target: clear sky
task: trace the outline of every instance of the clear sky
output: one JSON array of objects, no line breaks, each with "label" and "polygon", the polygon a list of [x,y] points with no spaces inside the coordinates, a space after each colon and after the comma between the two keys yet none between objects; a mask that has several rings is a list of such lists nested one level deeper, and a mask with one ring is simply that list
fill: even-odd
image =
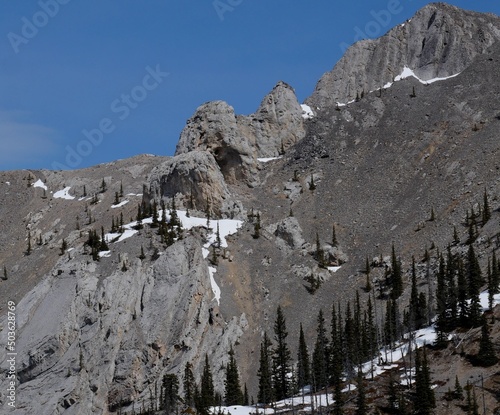
[{"label": "clear sky", "polygon": [[[113,0],[29,0],[23,1],[1,1],[0,6],[0,170],[50,168],[81,168],[143,153],[173,155],[179,135],[186,121],[202,103],[212,100],[226,100],[240,115],[254,112],[263,98],[280,79],[294,86],[300,103],[310,95],[321,75],[332,68],[344,51],[358,37],[378,37],[395,25],[408,19],[428,2],[419,0],[364,0],[350,1],[328,0],[301,1],[295,0]],[[500,2],[491,0],[450,0],[452,4],[465,8],[500,14]]]}]

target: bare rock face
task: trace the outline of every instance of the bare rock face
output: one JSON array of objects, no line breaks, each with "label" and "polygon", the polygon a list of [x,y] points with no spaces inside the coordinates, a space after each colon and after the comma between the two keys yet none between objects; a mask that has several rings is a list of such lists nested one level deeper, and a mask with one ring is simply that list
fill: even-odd
[{"label": "bare rock face", "polygon": [[407,22],[394,28],[381,38],[361,41],[352,46],[335,66],[332,71],[327,73],[320,79],[312,96],[305,101],[310,105],[316,107],[332,106],[337,102],[344,103],[355,99],[357,94],[379,89],[402,73],[405,66],[413,70],[420,79],[427,80],[438,77],[446,77],[459,73],[469,66],[476,56],[483,53],[494,43],[500,39],[500,20],[497,16],[461,10],[453,6],[442,3],[433,3],[419,10],[414,17]]},{"label": "bare rock face", "polygon": [[301,228],[299,223],[295,217],[287,217],[278,223],[275,233],[277,237],[283,240],[293,249],[300,249],[304,246],[306,242],[303,237]]},{"label": "bare rock face", "polygon": [[[224,361],[226,351],[241,335],[247,323],[244,315],[224,322],[218,311],[218,307],[212,292],[207,263],[203,258],[200,241],[192,236],[167,248],[155,261],[133,259],[122,253],[122,260],[128,259],[128,269],[124,270],[110,258],[102,261],[99,267],[94,262],[61,260],[58,265],[59,271],[49,275],[20,301],[18,320],[18,353],[17,360],[19,379],[17,407],[12,414],[109,414],[121,405],[126,407],[135,400],[147,399],[154,382],[162,377],[168,367],[181,371],[187,361],[193,362],[195,372],[199,373],[205,352],[219,361]],[[7,389],[4,377],[0,382],[3,389]],[[81,255],[83,248],[79,248],[75,254]],[[1,350],[0,357],[5,358],[5,350]]]},{"label": "bare rock face", "polygon": [[235,116],[233,108],[226,103],[221,101],[208,102],[199,107],[182,132],[176,150],[176,155],[184,154],[194,150],[207,151],[213,155],[227,183],[232,184],[244,182],[252,186],[256,185],[256,174],[258,170],[257,158],[278,156],[281,150],[292,145],[304,137],[305,133],[303,125],[302,110],[292,88],[284,82],[279,82],[271,92],[265,97],[256,113],[248,116]]},{"label": "bare rock face", "polygon": [[263,100],[257,112],[247,117],[241,116],[237,118],[238,123],[244,135],[253,138],[254,146],[256,150],[257,157],[271,157],[278,156],[282,149],[286,149],[303,138],[305,134],[302,115],[302,109],[297,100],[293,88],[281,80]]},{"label": "bare rock face", "polygon": [[179,194],[182,195],[184,206],[201,211],[205,210],[208,202],[215,213],[220,214],[222,210],[227,208],[231,198],[226,183],[219,167],[213,155],[207,151],[193,150],[176,156],[156,167],[151,174],[151,187],[155,192],[166,198],[178,197]]}]

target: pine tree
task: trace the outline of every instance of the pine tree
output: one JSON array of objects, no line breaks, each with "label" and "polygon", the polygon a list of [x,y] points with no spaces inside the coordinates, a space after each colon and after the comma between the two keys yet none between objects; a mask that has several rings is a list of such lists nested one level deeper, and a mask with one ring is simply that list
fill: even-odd
[{"label": "pine tree", "polygon": [[415,402],[414,407],[416,415],[429,415],[432,413],[432,409],[436,406],[434,392],[431,386],[430,376],[425,347],[422,349],[424,350],[416,349],[415,368]]},{"label": "pine tree", "polygon": [[234,351],[232,345],[229,352],[229,361],[226,367],[225,390],[225,394],[224,398],[226,406],[239,405],[243,405],[244,397],[241,389],[238,370],[236,362],[234,355]]},{"label": "pine tree", "polygon": [[491,262],[488,258],[487,275],[488,299],[488,307],[491,311],[493,309],[494,299],[494,295],[496,292],[496,288],[494,284],[493,276],[491,266]]},{"label": "pine tree", "polygon": [[460,242],[460,240],[456,226],[454,226],[453,238],[454,244],[458,245]]},{"label": "pine tree", "polygon": [[277,400],[281,400],[289,396],[290,392],[290,383],[288,378],[288,374],[290,371],[290,366],[291,354],[286,341],[288,334],[286,327],[286,321],[280,305],[278,306],[277,315],[274,326],[275,340],[277,344],[273,352],[273,372],[275,396]]},{"label": "pine tree", "polygon": [[435,214],[434,209],[435,208],[431,207],[431,213],[429,221],[435,221]]},{"label": "pine tree", "polygon": [[3,269],[3,273],[2,280],[4,280],[4,281],[8,280],[8,275],[6,266],[4,265]]},{"label": "pine tree", "polygon": [[325,261],[324,252],[321,246],[319,236],[317,231],[316,234],[316,249],[315,256],[319,266],[323,268],[326,266]]},{"label": "pine tree", "polygon": [[104,178],[102,179],[101,188],[101,193],[105,193],[107,189],[107,186]]},{"label": "pine tree", "polygon": [[60,254],[61,256],[64,255],[68,247],[66,240],[63,238],[61,245],[60,251],[61,250]]},{"label": "pine tree", "polygon": [[108,245],[107,245],[105,237],[104,229],[101,225],[101,240],[99,250],[102,251],[108,251],[109,249]]},{"label": "pine tree", "polygon": [[192,370],[192,364],[188,361],[185,366],[184,373],[183,383],[184,397],[184,403],[189,407],[193,407],[195,404],[196,388],[196,384],[194,376]]},{"label": "pine tree", "polygon": [[356,410],[355,414],[358,415],[365,415],[368,413],[368,409],[366,400],[366,396],[363,377],[363,374],[361,370],[358,371],[357,382],[357,391]]},{"label": "pine tree", "polygon": [[403,284],[401,266],[400,260],[396,256],[394,245],[392,245],[391,266],[391,286],[392,284],[391,298],[395,300],[399,298],[403,292]]},{"label": "pine tree", "polygon": [[28,230],[27,246],[26,255],[30,255],[32,251],[31,244],[31,232],[29,231]]},{"label": "pine tree", "polygon": [[335,310],[335,304],[332,308],[331,335],[331,353],[330,360],[331,364],[330,373],[331,371],[330,382],[333,387],[333,393],[335,402],[334,405],[334,415],[342,415],[343,411],[344,400],[342,390],[343,354],[341,332],[342,334],[340,306],[337,314]]},{"label": "pine tree", "polygon": [[316,389],[319,390],[328,385],[328,369],[329,365],[328,358],[329,349],[327,336],[326,334],[325,321],[322,310],[320,309],[317,321],[318,324],[317,329],[317,338],[313,353],[313,371]]},{"label": "pine tree", "polygon": [[120,198],[124,196],[123,187],[123,183],[121,180],[120,184],[120,188],[119,195]]},{"label": "pine tree", "polygon": [[332,243],[331,243],[333,247],[336,247],[338,244],[336,233],[335,223],[334,225],[333,223],[332,228]]},{"label": "pine tree", "polygon": [[201,379],[200,396],[200,406],[199,411],[204,415],[208,414],[208,407],[215,405],[215,396],[213,380],[212,374],[208,359],[208,355],[205,355],[205,362],[203,370]]},{"label": "pine tree", "polygon": [[300,323],[300,328],[299,343],[297,361],[298,359],[297,370],[297,385],[299,389],[303,388],[305,386],[310,385],[311,381],[309,354],[302,326]]},{"label": "pine tree", "polygon": [[273,401],[274,397],[273,390],[271,372],[271,364],[270,360],[269,351],[271,346],[271,342],[268,337],[266,332],[264,334],[264,338],[261,344],[260,351],[259,368],[257,376],[259,380],[258,401],[265,404],[268,404]]},{"label": "pine tree", "polygon": [[485,188],[483,198],[482,223],[483,226],[489,221],[491,217],[491,213],[489,205],[488,196]]},{"label": "pine tree", "polygon": [[256,216],[256,222],[254,225],[254,232],[253,237],[257,240],[260,236],[261,222],[260,213],[258,212]]},{"label": "pine tree", "polygon": [[163,378],[162,389],[163,387],[163,401],[161,404],[162,408],[166,410],[167,413],[175,413],[180,397],[179,396],[179,381],[177,375],[173,374],[166,374]]},{"label": "pine tree", "polygon": [[114,203],[115,206],[119,204],[120,203],[119,196],[118,192],[115,192],[115,196]]},{"label": "pine tree", "polygon": [[144,260],[146,258],[143,247],[141,244],[141,251],[139,257],[139,259]]},{"label": "pine tree", "polygon": [[476,361],[481,365],[486,367],[491,366],[497,363],[498,359],[495,352],[494,347],[489,334],[489,330],[487,321],[484,315],[482,317],[482,325],[480,343],[479,349],[478,353],[476,357]]},{"label": "pine tree", "polygon": [[219,221],[217,221],[216,238],[216,246],[219,250],[221,247],[221,243],[222,245],[220,233]]},{"label": "pine tree", "polygon": [[472,243],[469,247],[468,255],[467,272],[468,294],[470,299],[469,314],[469,322],[473,328],[481,324],[481,316],[482,310],[479,296],[482,283],[482,276],[480,267],[472,245]]},{"label": "pine tree", "polygon": [[246,382],[244,386],[243,399],[243,405],[245,406],[249,406],[249,395],[248,390]]},{"label": "pine tree", "polygon": [[311,181],[309,183],[309,190],[314,191],[316,188],[316,186],[314,182],[314,177],[312,173],[311,175]]},{"label": "pine tree", "polygon": [[453,394],[454,399],[462,400],[464,397],[463,393],[463,389],[459,382],[458,375],[456,375],[455,384]]}]

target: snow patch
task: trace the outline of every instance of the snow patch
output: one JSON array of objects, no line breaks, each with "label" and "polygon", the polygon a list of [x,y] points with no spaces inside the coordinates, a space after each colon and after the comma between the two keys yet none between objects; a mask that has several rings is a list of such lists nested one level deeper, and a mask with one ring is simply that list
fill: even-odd
[{"label": "snow patch", "polygon": [[312,110],[309,106],[305,104],[301,104],[302,111],[302,118],[305,119],[312,119],[314,116],[314,114]]},{"label": "snow patch", "polygon": [[342,267],[340,266],[330,266],[326,268],[328,269],[328,270],[335,273],[336,272]]},{"label": "snow patch", "polygon": [[431,84],[435,82],[441,81],[453,78],[461,74],[459,73],[446,77],[438,77],[425,81],[421,79],[415,74],[413,70],[405,66],[401,74],[399,75],[394,79],[396,82],[409,77],[413,77],[416,79],[421,83],[425,85]]},{"label": "snow patch", "polygon": [[75,199],[75,197],[70,195],[69,192],[69,191],[71,187],[67,187],[62,190],[55,192],[53,195],[54,198],[58,198],[62,199],[71,200]]},{"label": "snow patch", "polygon": [[111,208],[117,208],[121,207],[125,205],[130,201],[127,200],[125,200],[115,205],[111,205]]},{"label": "snow patch", "polygon": [[111,251],[107,250],[109,251],[102,251],[98,253],[100,254],[98,254],[100,258],[106,257],[110,257],[111,255]]},{"label": "snow patch", "polygon": [[283,157],[271,157],[267,158],[257,158],[258,161],[264,163],[265,163],[275,160],[281,159]]},{"label": "snow patch", "polygon": [[215,269],[217,268],[211,267],[209,266],[208,268],[210,276],[211,287],[218,305],[220,305],[221,290],[220,289],[214,278],[214,275],[217,270]]},{"label": "snow patch", "polygon": [[45,190],[48,190],[47,186],[43,183],[41,179],[38,179],[33,185],[33,187],[37,187],[41,188]]}]

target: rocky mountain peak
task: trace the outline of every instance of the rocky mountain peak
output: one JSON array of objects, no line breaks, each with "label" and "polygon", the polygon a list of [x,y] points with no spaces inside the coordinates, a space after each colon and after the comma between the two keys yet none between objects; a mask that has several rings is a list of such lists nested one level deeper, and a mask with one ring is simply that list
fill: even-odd
[{"label": "rocky mountain peak", "polygon": [[494,43],[500,39],[500,17],[493,15],[466,11],[444,3],[432,3],[419,10],[414,17],[390,30],[387,34],[380,38],[360,41],[351,46],[331,71],[323,75],[311,97],[305,101],[310,105],[316,107],[332,106],[337,102],[344,103],[352,100],[360,93],[379,89],[402,73],[405,67],[412,69],[417,76],[424,81],[438,77],[445,77],[460,73],[469,66],[476,56],[483,53]]}]

